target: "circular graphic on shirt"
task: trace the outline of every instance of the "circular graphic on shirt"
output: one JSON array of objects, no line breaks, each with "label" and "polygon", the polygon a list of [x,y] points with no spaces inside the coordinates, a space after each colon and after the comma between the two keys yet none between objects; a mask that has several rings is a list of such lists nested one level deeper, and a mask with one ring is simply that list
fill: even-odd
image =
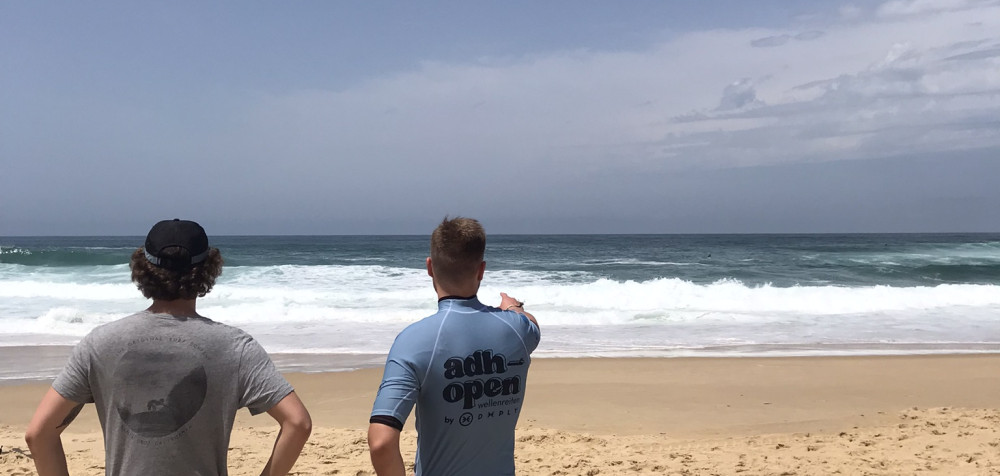
[{"label": "circular graphic on shirt", "polygon": [[472,424],[474,420],[474,416],[471,413],[467,412],[462,414],[459,420],[459,423],[463,426],[468,426]]},{"label": "circular graphic on shirt", "polygon": [[199,355],[186,346],[182,349],[178,342],[156,342],[156,347],[175,347],[161,350],[141,349],[130,349],[122,355],[114,372],[114,380],[117,384],[114,390],[117,412],[126,426],[139,436],[152,438],[167,436],[179,430],[191,420],[203,405],[207,391],[207,374]]}]

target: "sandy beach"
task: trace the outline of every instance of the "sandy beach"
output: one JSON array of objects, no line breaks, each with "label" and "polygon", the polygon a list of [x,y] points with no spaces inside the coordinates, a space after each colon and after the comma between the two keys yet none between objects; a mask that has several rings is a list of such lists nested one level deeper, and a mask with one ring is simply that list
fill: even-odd
[{"label": "sandy beach", "polygon": [[[835,474],[1000,474],[1000,379],[996,378],[1000,355],[947,355],[941,356],[651,359],[535,359],[530,374],[525,405],[517,434],[517,473],[528,475],[709,474],[782,475]],[[287,375],[313,415],[315,430],[295,469],[295,474],[372,474],[365,441],[368,413],[382,369],[368,369],[347,372]],[[3,406],[0,410],[0,475],[35,474],[22,434],[28,420],[48,382],[1,386]],[[277,429],[267,416],[251,417],[244,410],[239,416],[232,440],[229,463],[233,475],[256,475],[265,462]],[[103,475],[103,447],[95,411],[89,405],[63,436],[72,474]],[[404,432],[404,458],[412,462],[415,440],[412,421]]]}]

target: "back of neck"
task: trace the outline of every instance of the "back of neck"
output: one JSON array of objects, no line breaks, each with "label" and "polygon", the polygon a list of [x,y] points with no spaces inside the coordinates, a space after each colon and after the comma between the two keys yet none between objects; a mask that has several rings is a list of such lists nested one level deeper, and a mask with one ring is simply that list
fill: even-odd
[{"label": "back of neck", "polygon": [[166,314],[181,317],[200,317],[196,310],[196,300],[192,299],[188,300],[182,299],[167,301],[154,299],[153,303],[146,311],[157,314]]},{"label": "back of neck", "polygon": [[439,285],[440,284],[435,283],[435,289],[437,293],[438,300],[448,297],[468,297],[475,296],[478,291],[480,282],[477,279],[477,281],[458,286],[450,286],[446,288]]}]

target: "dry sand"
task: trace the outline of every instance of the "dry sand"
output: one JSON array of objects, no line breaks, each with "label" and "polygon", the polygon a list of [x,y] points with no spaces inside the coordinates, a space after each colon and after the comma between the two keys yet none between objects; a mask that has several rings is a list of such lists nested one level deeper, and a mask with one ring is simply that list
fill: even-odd
[{"label": "dry sand", "polygon": [[[783,475],[840,474],[1000,474],[1000,380],[995,375],[1000,366],[1000,355],[958,356],[688,359],[535,359],[529,376],[528,391],[517,435],[517,473],[528,475],[699,474]],[[381,370],[369,369],[354,372],[288,375],[314,417],[314,433],[295,468],[295,474],[372,475],[365,440],[368,413]],[[35,474],[21,434],[47,383],[0,386],[0,475]],[[274,423],[267,416],[250,417],[244,410],[238,418],[229,461],[232,475],[257,475],[266,460],[276,432]],[[72,474],[103,475],[103,448],[95,412],[90,405],[63,436]],[[412,462],[415,436],[410,425],[404,432],[404,458]]]}]

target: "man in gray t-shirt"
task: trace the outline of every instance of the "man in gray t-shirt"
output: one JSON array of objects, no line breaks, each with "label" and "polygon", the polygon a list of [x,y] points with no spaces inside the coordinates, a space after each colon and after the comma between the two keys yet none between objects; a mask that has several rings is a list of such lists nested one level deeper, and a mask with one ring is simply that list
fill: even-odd
[{"label": "man in gray t-shirt", "polygon": [[157,223],[149,233],[144,247],[134,253],[131,260],[132,278],[146,297],[154,299],[149,309],[94,329],[75,347],[70,360],[40,404],[26,435],[40,476],[68,474],[59,435],[86,403],[94,403],[104,432],[107,475],[227,475],[226,455],[237,409],[247,407],[252,414],[267,412],[282,425],[272,455],[262,475],[284,475],[291,469],[312,429],[309,415],[289,383],[279,373],[262,347],[247,333],[196,314],[195,300],[209,292],[221,270],[222,260],[217,249],[209,247],[204,230],[194,222],[173,220]]}]

